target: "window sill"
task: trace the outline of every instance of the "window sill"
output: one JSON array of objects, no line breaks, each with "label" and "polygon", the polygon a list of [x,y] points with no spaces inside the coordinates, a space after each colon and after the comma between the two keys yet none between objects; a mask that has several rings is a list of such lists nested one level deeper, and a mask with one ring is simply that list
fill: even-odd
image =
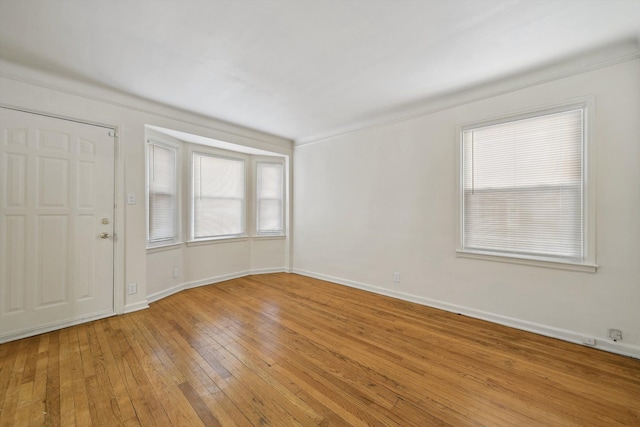
[{"label": "window sill", "polygon": [[592,273],[596,273],[598,266],[594,264],[576,263],[542,259],[530,258],[525,258],[503,255],[499,255],[477,252],[473,252],[458,250],[456,250],[456,258],[466,258],[483,260],[501,262],[539,267],[550,268],[573,271]]},{"label": "window sill", "polygon": [[282,240],[286,239],[287,236],[283,234],[279,235],[273,235],[256,235],[252,236],[253,241],[254,240]]},{"label": "window sill", "polygon": [[167,244],[148,247],[146,249],[147,254],[177,249],[181,248],[184,244],[180,242],[181,243],[173,243]]},{"label": "window sill", "polygon": [[246,241],[250,238],[247,236],[239,236],[237,237],[227,237],[206,239],[190,241],[186,243],[187,247],[208,245],[213,244],[230,243]]}]

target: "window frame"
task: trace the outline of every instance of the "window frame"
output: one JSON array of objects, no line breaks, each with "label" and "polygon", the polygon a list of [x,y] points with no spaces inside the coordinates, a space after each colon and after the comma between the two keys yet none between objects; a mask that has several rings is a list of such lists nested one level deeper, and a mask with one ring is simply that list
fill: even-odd
[{"label": "window frame", "polygon": [[[194,147],[190,147],[188,156],[189,182],[188,194],[189,192],[188,244],[192,244],[221,241],[230,241],[247,238],[247,204],[249,169],[247,166],[249,158],[243,155],[234,155],[230,152],[199,145]],[[195,237],[195,188],[194,163],[195,155],[211,157],[222,159],[242,162],[244,167],[243,180],[242,216],[241,220],[242,228],[242,233],[204,237]]]},{"label": "window frame", "polygon": [[[171,246],[181,243],[181,203],[181,145],[167,141],[163,138],[153,137],[146,137],[145,150],[145,203],[146,225],[146,248],[149,249]],[[149,148],[152,144],[158,146],[171,150],[175,153],[174,160],[175,185],[174,228],[174,237],[151,241],[150,238],[151,225],[150,214],[150,187],[149,177],[150,169]]]},{"label": "window frame", "polygon": [[[588,97],[561,104],[537,108],[514,114],[501,116],[491,119],[464,124],[457,127],[457,139],[458,195],[457,199],[458,209],[457,244],[456,257],[470,258],[568,270],[596,273],[598,267],[595,262],[595,184],[593,178],[593,162],[594,144],[592,136],[590,117],[594,110],[594,97]],[[505,252],[498,252],[478,250],[464,247],[464,220],[465,216],[464,193],[464,133],[469,130],[567,111],[581,109],[583,113],[582,146],[582,235],[583,255],[582,260],[565,260],[553,257],[538,256]]]},{"label": "window frame", "polygon": [[[286,186],[287,178],[286,163],[283,158],[275,157],[273,158],[261,156],[254,156],[253,159],[253,204],[254,208],[253,221],[253,237],[262,238],[286,236],[286,223],[285,219],[286,199]],[[259,187],[258,182],[259,174],[258,170],[260,164],[273,164],[280,165],[282,169],[281,208],[281,221],[282,227],[280,232],[260,232],[258,227],[259,223],[259,205]]]}]

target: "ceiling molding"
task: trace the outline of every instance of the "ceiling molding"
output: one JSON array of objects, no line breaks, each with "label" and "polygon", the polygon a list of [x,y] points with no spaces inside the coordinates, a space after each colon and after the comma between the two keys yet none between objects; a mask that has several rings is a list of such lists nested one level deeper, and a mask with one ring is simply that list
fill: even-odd
[{"label": "ceiling molding", "polygon": [[14,63],[0,58],[0,77],[10,80],[52,90],[69,95],[83,98],[117,107],[152,115],[215,131],[216,135],[202,135],[220,139],[227,139],[235,143],[249,142],[253,141],[275,147],[290,149],[294,141],[289,139],[218,119],[153,101],[107,87],[50,73],[45,71]]},{"label": "ceiling molding", "polygon": [[294,140],[295,149],[368,128],[388,125],[405,121],[471,103],[576,75],[640,58],[640,45],[638,39],[628,39],[561,60],[531,69],[524,72],[454,91],[427,98],[420,101],[402,105],[390,110],[375,117],[365,119],[329,132]]}]

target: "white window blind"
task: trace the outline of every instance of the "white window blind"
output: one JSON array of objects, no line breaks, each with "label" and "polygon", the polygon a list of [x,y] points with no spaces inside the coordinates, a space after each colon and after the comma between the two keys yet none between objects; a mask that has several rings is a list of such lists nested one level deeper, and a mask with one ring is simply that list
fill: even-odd
[{"label": "white window blind", "polygon": [[257,167],[256,200],[257,198],[256,233],[259,235],[278,235],[283,234],[284,174],[284,168],[282,163],[258,162]]},{"label": "white window blind", "polygon": [[492,254],[576,261],[584,260],[583,146],[584,108],[576,108],[502,123],[463,129],[463,201],[462,241],[463,250]]},{"label": "white window blind", "polygon": [[177,237],[177,176],[176,171],[177,149],[149,141],[148,146],[147,176],[148,190],[148,244],[157,244],[162,242],[175,241]]},{"label": "white window blind", "polygon": [[201,239],[240,235],[244,234],[245,214],[245,164],[244,160],[233,159],[198,153],[194,153],[192,159],[193,186],[192,197],[192,229],[193,239]]}]

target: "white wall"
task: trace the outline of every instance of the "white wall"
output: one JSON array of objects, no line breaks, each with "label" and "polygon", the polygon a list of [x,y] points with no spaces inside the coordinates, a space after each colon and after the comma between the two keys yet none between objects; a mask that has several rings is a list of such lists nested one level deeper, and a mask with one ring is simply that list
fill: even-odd
[{"label": "white wall", "polygon": [[[640,63],[637,59],[502,94],[391,124],[371,127],[294,148],[294,271],[423,303],[577,342],[584,336],[595,337],[600,348],[640,357]],[[596,105],[593,123],[596,168],[597,210],[597,273],[575,272],[481,260],[456,258],[457,198],[457,126],[463,124],[570,101],[584,96],[594,96]],[[622,329],[624,340],[616,344],[608,338],[608,328]],[[401,283],[393,283],[394,271],[401,272]]]},{"label": "white wall", "polygon": [[[258,242],[254,245],[251,239],[241,242],[213,244],[147,254],[146,245],[145,190],[145,125],[154,125],[291,156],[291,141],[248,129],[167,107],[78,81],[56,77],[0,60],[0,105],[17,107],[74,119],[116,126],[119,133],[117,163],[117,241],[119,258],[116,264],[116,302],[119,310],[130,311],[147,307],[147,295],[169,293],[184,283],[203,284],[212,278],[221,278],[242,275],[257,270],[265,271],[274,270],[282,271],[287,268],[289,240],[277,240],[278,244],[270,245]],[[126,296],[126,283],[138,283],[138,294]],[[136,194],[137,205],[126,205],[126,194]],[[181,277],[173,280],[173,267],[180,267]]]}]

